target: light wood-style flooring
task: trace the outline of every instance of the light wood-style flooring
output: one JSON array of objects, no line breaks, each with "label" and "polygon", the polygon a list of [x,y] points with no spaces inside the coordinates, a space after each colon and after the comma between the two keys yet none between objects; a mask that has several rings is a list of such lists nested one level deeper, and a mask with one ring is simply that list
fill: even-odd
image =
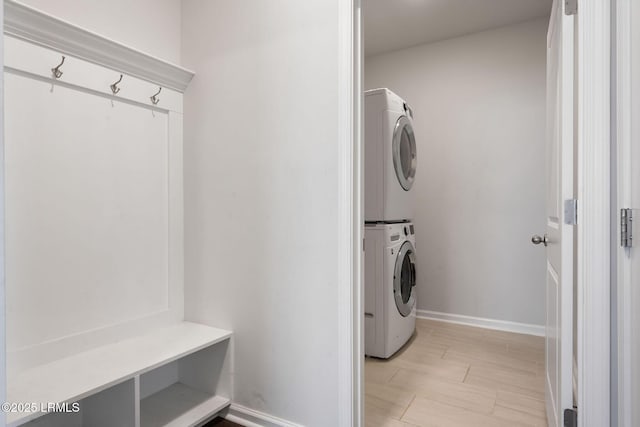
[{"label": "light wood-style flooring", "polygon": [[365,362],[365,427],[459,427],[546,426],[544,395],[544,338],[434,321],[418,319],[416,333],[410,342],[390,360],[367,358]]}]

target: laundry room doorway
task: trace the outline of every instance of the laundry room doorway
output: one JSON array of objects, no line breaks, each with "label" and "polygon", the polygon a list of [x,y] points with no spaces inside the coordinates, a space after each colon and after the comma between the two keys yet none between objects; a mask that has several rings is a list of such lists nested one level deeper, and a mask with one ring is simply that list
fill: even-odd
[{"label": "laundry room doorway", "polygon": [[[520,2],[485,0],[463,5],[456,1],[396,2],[364,0],[354,8],[362,17],[363,32],[353,37],[355,85],[365,93],[354,122],[361,125],[362,190],[364,201],[364,250],[362,279],[364,355],[363,383],[363,426],[429,425],[435,419],[443,425],[512,425],[518,423],[561,425],[575,415],[575,406],[588,406],[594,420],[608,417],[609,387],[585,387],[608,370],[608,300],[604,282],[598,285],[587,272],[606,270],[608,246],[595,249],[595,237],[610,220],[595,213],[595,199],[606,205],[608,195],[600,190],[607,156],[594,160],[593,134],[606,130],[608,103],[602,90],[608,86],[608,75],[592,74],[577,80],[578,73],[606,60],[606,5],[586,1],[578,18],[572,1],[533,0]],[[390,231],[384,243],[374,243],[373,229],[407,223],[414,228],[414,252],[412,310],[397,311],[398,290],[392,285],[402,271],[393,268],[394,243],[404,238]],[[401,127],[401,115],[410,121],[415,148],[407,157],[414,165],[410,190],[393,181],[393,131]],[[371,348],[404,335],[399,325],[415,313],[414,333],[398,348],[381,353]],[[398,187],[411,194],[409,208],[397,208],[403,197],[393,195]],[[369,214],[371,204],[382,206],[379,211],[400,209],[404,215]],[[576,101],[596,92],[601,95],[599,107]],[[584,207],[584,223],[575,224],[579,205]],[[588,40],[588,31],[596,31],[603,40]],[[371,103],[374,94],[386,93],[384,101]],[[576,19],[582,19],[582,27],[573,26]]]},{"label": "laundry room doorway", "polygon": [[[426,425],[434,419],[442,423],[504,425],[515,422],[545,423],[545,333],[546,327],[545,246],[532,244],[531,235],[545,235],[547,195],[545,163],[547,58],[547,37],[553,1],[506,2],[499,0],[484,0],[477,2],[438,1],[425,3],[367,0],[362,2],[364,39],[363,89],[365,245],[364,266],[364,326],[365,344],[364,425],[374,427],[387,424]],[[396,223],[408,223],[414,230],[413,310],[399,311],[393,302],[399,294],[392,284],[399,278],[394,268],[395,244],[405,236],[389,234],[387,242],[373,248],[374,228]],[[411,187],[405,188],[395,175],[394,134],[404,123],[410,123],[415,148],[409,157],[414,165]],[[388,345],[403,336],[401,347]],[[374,350],[381,344],[387,351]]]}]

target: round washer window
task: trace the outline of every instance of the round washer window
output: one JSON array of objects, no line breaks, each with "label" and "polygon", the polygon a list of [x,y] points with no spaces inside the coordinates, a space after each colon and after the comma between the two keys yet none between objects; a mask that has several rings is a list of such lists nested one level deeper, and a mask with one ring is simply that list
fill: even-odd
[{"label": "round washer window", "polygon": [[405,317],[411,313],[415,304],[415,294],[414,290],[416,282],[415,255],[413,245],[408,241],[403,243],[397,256],[395,265],[393,289],[396,306],[400,314]]},{"label": "round washer window", "polygon": [[410,299],[414,282],[411,263],[409,256],[405,256],[402,262],[400,278],[400,289],[401,299],[403,304],[407,304]]}]

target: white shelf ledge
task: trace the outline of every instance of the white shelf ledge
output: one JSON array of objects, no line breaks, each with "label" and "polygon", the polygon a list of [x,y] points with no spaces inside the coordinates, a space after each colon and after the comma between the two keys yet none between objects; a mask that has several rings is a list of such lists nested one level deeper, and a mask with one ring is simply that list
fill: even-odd
[{"label": "white shelf ledge", "polygon": [[183,93],[194,75],[192,71],[150,55],[75,25],[33,8],[12,0],[4,0],[4,32],[14,37],[28,41],[114,70],[124,74],[140,78]]},{"label": "white shelf ledge", "polygon": [[190,427],[198,425],[230,405],[230,400],[223,397],[210,395],[187,386],[181,383],[176,383],[142,400],[140,408],[141,420],[141,427]]},{"label": "white shelf ledge", "polygon": [[[56,403],[75,402],[124,381],[229,338],[232,332],[189,322],[180,322],[139,337],[129,339],[88,351],[27,370],[9,379],[7,388],[8,402],[52,402]],[[6,424],[10,427],[16,426],[43,415],[42,413],[8,413]]]}]

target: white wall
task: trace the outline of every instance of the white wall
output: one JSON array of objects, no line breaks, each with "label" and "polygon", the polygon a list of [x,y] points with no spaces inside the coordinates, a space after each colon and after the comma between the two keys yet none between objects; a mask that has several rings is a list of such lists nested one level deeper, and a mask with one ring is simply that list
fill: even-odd
[{"label": "white wall", "polygon": [[180,59],[181,31],[180,0],[46,0],[18,0],[24,4],[33,7],[82,27],[149,54],[179,65]]},{"label": "white wall", "polygon": [[530,236],[544,231],[545,205],[545,67],[547,18],[533,21],[366,58],[365,63],[365,88],[388,87],[410,102],[415,114],[415,130],[418,146],[418,168],[415,182],[418,273],[418,309],[541,325],[545,323],[544,248],[532,246]]},{"label": "white wall", "polygon": [[186,265],[185,314],[187,319],[234,330],[235,349],[234,403],[308,426],[338,426],[338,249],[338,0],[290,0],[244,2],[185,0],[183,4],[183,64],[197,73],[185,96],[185,181]]}]

